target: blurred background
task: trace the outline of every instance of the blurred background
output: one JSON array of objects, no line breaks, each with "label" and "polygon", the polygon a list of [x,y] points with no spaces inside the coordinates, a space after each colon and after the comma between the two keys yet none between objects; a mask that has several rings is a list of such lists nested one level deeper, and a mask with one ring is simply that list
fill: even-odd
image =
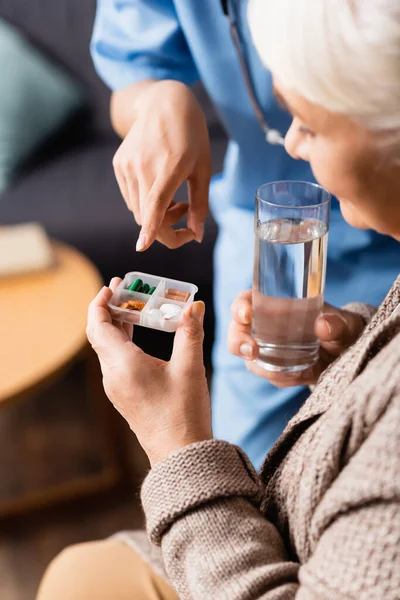
[{"label": "blurred background", "polygon": [[[67,544],[105,537],[119,529],[140,527],[142,521],[137,490],[148,465],[137,443],[104,397],[98,365],[85,341],[86,305],[105,280],[136,270],[196,283],[207,306],[205,356],[208,368],[213,335],[212,291],[212,251],[217,232],[214,222],[209,218],[203,244],[192,243],[172,252],[157,243],[143,255],[134,253],[138,230],[119,193],[112,169],[112,158],[120,142],[111,129],[109,117],[109,92],[95,73],[88,50],[95,13],[96,0],[0,0],[0,413],[0,597],[9,600],[32,600],[46,564]],[[202,88],[196,89],[208,118],[215,173],[221,168],[226,144],[226,136]],[[139,328],[134,339],[148,352],[168,359],[173,336]],[[181,190],[177,199],[186,199],[186,189]]]}]

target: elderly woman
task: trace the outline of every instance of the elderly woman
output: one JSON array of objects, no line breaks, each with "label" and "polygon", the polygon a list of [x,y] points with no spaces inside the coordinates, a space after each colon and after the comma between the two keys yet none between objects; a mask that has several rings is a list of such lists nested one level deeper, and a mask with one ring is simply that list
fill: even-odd
[{"label": "elderly woman", "polygon": [[[212,438],[210,406],[202,358],[203,303],[195,303],[186,313],[176,335],[173,354],[168,364],[146,355],[132,343],[130,328],[113,324],[106,305],[112,290],[104,288],[90,306],[88,336],[100,359],[107,395],[138,437],[153,466],[141,489],[150,545],[144,535],[137,534],[66,550],[50,567],[39,592],[40,600],[86,599],[207,600],[347,600],[398,599],[400,587],[400,310],[400,282],[398,278],[377,311],[365,305],[349,305],[346,312],[325,314],[316,322],[316,331],[324,343],[318,369],[304,374],[300,381],[313,383],[322,370],[312,395],[290,423],[268,456],[258,476],[241,449]],[[293,115],[293,123],[286,137],[286,149],[293,157],[309,161],[318,181],[338,197],[345,220],[357,228],[370,228],[400,240],[400,8],[394,0],[252,0],[249,17],[254,42],[265,65],[272,71],[278,96]],[[229,342],[231,352],[254,359],[258,347],[251,337],[251,292],[245,292],[235,301]],[[363,329],[356,342],[344,352],[329,334],[333,327],[351,337],[348,324],[356,313]],[[300,379],[264,372],[249,360],[247,367],[278,385],[296,385]]]}]

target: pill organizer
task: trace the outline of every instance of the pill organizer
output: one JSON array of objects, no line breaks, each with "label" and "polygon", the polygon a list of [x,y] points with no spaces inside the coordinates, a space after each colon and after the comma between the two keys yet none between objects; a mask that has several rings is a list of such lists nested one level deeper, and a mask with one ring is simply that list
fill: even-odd
[{"label": "pill organizer", "polygon": [[197,286],[189,283],[151,275],[139,272],[129,272],[124,278],[114,293],[109,303],[111,314],[114,320],[169,332],[175,332],[185,307],[192,303],[195,295],[198,291]]}]

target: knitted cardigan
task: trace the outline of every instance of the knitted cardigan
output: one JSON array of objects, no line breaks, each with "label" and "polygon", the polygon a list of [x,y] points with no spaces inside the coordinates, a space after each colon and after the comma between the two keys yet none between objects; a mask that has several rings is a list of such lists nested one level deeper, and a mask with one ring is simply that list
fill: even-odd
[{"label": "knitted cardigan", "polygon": [[[214,440],[193,444],[173,454],[150,471],[141,490],[150,544],[140,532],[121,535],[173,584],[181,600],[400,600],[400,326],[400,276],[381,306],[366,326],[359,340],[324,372],[312,394],[287,427],[266,458],[260,474],[255,472],[246,456],[239,448],[222,441]],[[352,305],[347,308],[362,315],[366,321],[372,315],[366,305]]]}]

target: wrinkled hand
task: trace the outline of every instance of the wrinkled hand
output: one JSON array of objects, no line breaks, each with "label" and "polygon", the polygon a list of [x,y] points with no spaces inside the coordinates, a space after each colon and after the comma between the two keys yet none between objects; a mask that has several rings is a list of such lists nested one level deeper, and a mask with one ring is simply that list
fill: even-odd
[{"label": "wrinkled hand", "polygon": [[[150,86],[139,97],[135,105],[136,117],[131,128],[114,157],[113,164],[116,177],[122,194],[128,207],[133,212],[136,222],[142,227],[137,246],[138,251],[146,250],[157,239],[169,248],[176,248],[195,239],[200,242],[203,236],[205,219],[208,212],[208,193],[211,174],[211,154],[206,119],[192,91],[185,84],[175,81],[157,81]],[[174,202],[174,194],[186,180],[188,185],[189,204]],[[172,228],[187,212],[187,228],[177,230]]]},{"label": "wrinkled hand", "polygon": [[212,438],[210,401],[205,372],[202,347],[203,335],[204,302],[196,302],[187,308],[178,327],[175,337],[172,357],[168,363],[146,354],[132,342],[133,326],[112,322],[107,303],[121,279],[112,279],[110,288],[104,287],[90,304],[88,315],[87,336],[100,361],[105,391],[114,406],[126,420],[153,464],[165,458],[172,452],[192,443]]},{"label": "wrinkled hand", "polygon": [[321,373],[339,356],[355,342],[363,330],[365,325],[360,316],[347,311],[338,309],[326,303],[323,310],[323,314],[319,316],[315,323],[315,333],[320,341],[320,354],[318,362],[312,367],[298,373],[279,373],[265,370],[252,361],[258,357],[258,345],[251,336],[252,304],[252,292],[250,290],[240,294],[232,305],[232,319],[229,331],[228,342],[230,352],[245,359],[248,370],[259,376],[267,379],[274,385],[278,387],[287,387],[301,385],[312,385],[316,383]]}]

